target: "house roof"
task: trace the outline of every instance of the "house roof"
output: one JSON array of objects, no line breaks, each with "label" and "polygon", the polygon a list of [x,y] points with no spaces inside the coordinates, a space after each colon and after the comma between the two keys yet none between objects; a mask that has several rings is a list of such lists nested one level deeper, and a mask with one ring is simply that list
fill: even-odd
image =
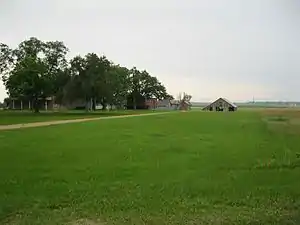
[{"label": "house roof", "polygon": [[235,108],[237,108],[237,105],[236,105],[227,99],[222,97],[220,98],[219,98],[213,102],[203,108],[204,109],[208,108],[210,106],[216,102],[220,100],[222,100],[226,102],[230,105]]}]

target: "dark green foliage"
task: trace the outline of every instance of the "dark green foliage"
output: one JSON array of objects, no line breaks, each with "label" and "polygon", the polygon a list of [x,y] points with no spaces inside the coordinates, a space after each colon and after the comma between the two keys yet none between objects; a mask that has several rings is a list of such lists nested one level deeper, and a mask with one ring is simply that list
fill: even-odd
[{"label": "dark green foliage", "polygon": [[10,49],[7,45],[1,44],[0,47],[0,73],[1,71],[3,81],[10,97],[29,100],[32,102],[35,112],[38,112],[40,107],[39,99],[45,99],[46,97],[55,96],[59,91],[61,83],[59,82],[60,77],[67,65],[66,63],[65,56],[68,50],[67,49],[62,42],[43,42],[33,37],[20,43],[16,49]]},{"label": "dark green foliage", "polygon": [[[156,77],[152,77],[147,71],[140,71],[134,67],[130,70],[124,67],[117,65],[110,61],[104,56],[99,56],[94,53],[89,53],[83,57],[77,56],[67,62],[66,57],[68,50],[64,43],[59,41],[53,41],[45,42],[33,37],[20,43],[16,49],[10,49],[6,44],[0,44],[0,72],[8,93],[10,97],[32,101],[34,110],[39,112],[39,101],[43,100],[47,97],[54,97],[57,104],[66,104],[78,100],[84,101],[86,110],[95,110],[97,104],[101,104],[104,109],[113,105],[120,108],[124,107],[128,96],[143,96],[143,98],[150,98],[155,97],[159,99],[169,97],[164,86],[160,83]],[[133,108],[137,108],[137,100],[133,97]],[[138,101],[138,109],[142,106]]]},{"label": "dark green foliage", "polygon": [[140,93],[136,92],[132,93],[130,93],[127,98],[127,102],[126,107],[128,109],[146,109],[145,101],[145,97],[143,97]]}]

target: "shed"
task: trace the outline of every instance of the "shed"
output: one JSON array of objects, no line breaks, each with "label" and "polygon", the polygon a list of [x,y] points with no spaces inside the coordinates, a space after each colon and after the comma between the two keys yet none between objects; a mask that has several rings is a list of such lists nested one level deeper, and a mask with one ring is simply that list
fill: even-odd
[{"label": "shed", "polygon": [[238,107],[233,103],[225,98],[220,98],[203,108],[203,110],[210,111],[236,111]]}]

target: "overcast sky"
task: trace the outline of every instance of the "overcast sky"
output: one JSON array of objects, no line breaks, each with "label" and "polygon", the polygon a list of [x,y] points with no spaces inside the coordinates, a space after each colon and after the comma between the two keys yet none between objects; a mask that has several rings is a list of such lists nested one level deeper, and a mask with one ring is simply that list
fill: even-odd
[{"label": "overcast sky", "polygon": [[[0,0],[0,41],[14,47],[24,39],[34,36],[42,40],[61,40],[69,47],[70,51],[68,57],[89,52],[94,52],[105,55],[115,62],[128,67],[135,66],[140,69],[147,69],[151,75],[156,76],[165,84],[169,92],[175,96],[180,92],[187,92],[193,96],[193,101],[208,101],[222,96],[234,101],[245,101],[254,99],[275,100],[300,100],[300,0],[294,0],[125,0],[84,0],[80,1],[68,0]],[[5,89],[1,83],[0,90],[0,101],[5,97]]]}]

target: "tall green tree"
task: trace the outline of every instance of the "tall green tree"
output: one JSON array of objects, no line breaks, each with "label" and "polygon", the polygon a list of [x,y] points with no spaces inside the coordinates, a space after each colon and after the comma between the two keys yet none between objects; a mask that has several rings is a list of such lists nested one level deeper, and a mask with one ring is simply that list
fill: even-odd
[{"label": "tall green tree", "polygon": [[148,72],[144,70],[144,71],[141,72],[140,87],[140,93],[147,99],[152,98],[163,99],[167,97],[168,97],[168,95],[165,87],[160,83],[156,77],[151,76]]},{"label": "tall green tree", "polygon": [[80,56],[75,56],[74,58],[70,60],[70,69],[69,67],[70,75],[70,79],[67,85],[66,86],[66,91],[65,96],[67,100],[67,101],[72,102],[78,99],[86,101],[85,102],[86,108],[88,111],[88,103],[90,96],[89,84],[89,80],[87,76],[86,67],[86,59]]},{"label": "tall green tree", "polygon": [[51,41],[45,42],[33,37],[20,43],[18,47],[13,49],[4,44],[0,44],[0,72],[9,95],[11,97],[23,98],[32,102],[36,112],[39,112],[39,100],[47,97],[54,96],[57,104],[64,104],[79,100],[83,100],[87,110],[94,110],[97,104],[101,104],[105,110],[108,105],[122,107],[127,99],[130,98],[134,109],[138,106],[143,107],[145,99],[154,98],[162,99],[171,96],[167,94],[166,88],[157,78],[150,75],[146,70],[140,71],[135,67],[128,69],[110,61],[104,56],[99,56],[94,53],[89,53],[83,57],[77,56],[67,62],[66,57],[68,50],[64,43],[59,41]]},{"label": "tall green tree", "polygon": [[47,73],[51,80],[51,85],[52,91],[51,89],[52,94],[55,98],[56,103],[61,104],[63,99],[63,96],[64,88],[68,82],[70,78],[70,74],[68,70],[68,63],[66,59],[66,54],[68,53],[68,49],[64,44],[63,42],[57,41],[49,41],[45,43],[44,44],[44,45],[45,62],[47,66]]},{"label": "tall green tree", "polygon": [[108,73],[109,75],[110,83],[109,87],[110,91],[108,98],[108,103],[112,106],[114,105],[119,108],[123,108],[126,102],[126,99],[129,93],[130,88],[129,71],[126,67],[122,67],[119,65],[113,65]]},{"label": "tall green tree", "polygon": [[138,104],[141,104],[141,101],[152,98],[162,99],[166,98],[171,97],[167,92],[165,86],[160,83],[157,78],[150,75],[146,70],[140,71],[135,67],[133,67],[130,71],[130,77],[129,75],[130,83],[130,99],[132,99],[133,107],[135,109],[136,109]]},{"label": "tall green tree", "polygon": [[96,103],[97,101],[102,104],[103,108],[105,108],[110,95],[110,79],[109,74],[111,63],[104,55],[100,57],[94,53],[88,53],[85,57],[77,56],[73,58],[70,62],[71,82],[72,84],[69,85],[71,89],[75,88],[77,95],[74,95],[75,92],[71,90],[70,91],[72,97],[84,99],[86,103],[86,109],[91,110],[95,109]]},{"label": "tall green tree", "polygon": [[66,66],[66,62],[65,57],[68,50],[62,42],[44,42],[34,37],[31,38],[20,43],[16,49],[12,49],[4,44],[0,44],[0,71],[2,75],[2,79],[10,97],[15,97],[27,99],[33,103],[34,112],[39,112],[40,106],[39,100],[51,96],[55,95],[61,84],[55,82],[55,81],[61,72]]},{"label": "tall green tree", "polygon": [[130,71],[129,79],[130,81],[130,95],[132,99],[133,107],[133,109],[137,109],[138,101],[139,98],[140,100],[141,93],[141,89],[142,89],[141,85],[142,75],[140,71],[135,67],[133,67]]},{"label": "tall green tree", "polygon": [[107,59],[106,56],[100,56],[96,65],[97,65],[95,72],[95,83],[93,87],[93,98],[94,102],[93,106],[95,107],[95,103],[96,101],[100,103],[102,105],[102,109],[105,110],[106,109],[113,94],[113,81],[114,81],[111,73],[110,73],[112,65],[112,62]]}]

